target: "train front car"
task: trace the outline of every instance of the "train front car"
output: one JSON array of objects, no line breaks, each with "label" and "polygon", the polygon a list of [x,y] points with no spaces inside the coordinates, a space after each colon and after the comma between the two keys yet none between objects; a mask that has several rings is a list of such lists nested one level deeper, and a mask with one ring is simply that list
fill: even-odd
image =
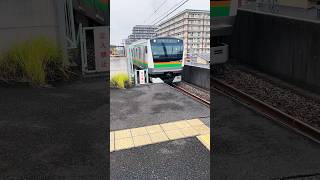
[{"label": "train front car", "polygon": [[159,79],[166,83],[178,82],[181,81],[181,75],[182,69],[184,65],[183,60],[183,48],[184,50],[183,44],[183,40],[176,38],[155,38],[150,40],[150,44],[152,55],[152,61],[150,64],[148,71],[149,71],[149,75],[152,81],[155,82],[159,81]]}]

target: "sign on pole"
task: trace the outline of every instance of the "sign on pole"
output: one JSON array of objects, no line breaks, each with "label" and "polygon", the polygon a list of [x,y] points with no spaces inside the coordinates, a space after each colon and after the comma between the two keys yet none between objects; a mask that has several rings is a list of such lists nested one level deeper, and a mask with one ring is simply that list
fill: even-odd
[{"label": "sign on pole", "polygon": [[108,32],[108,28],[104,27],[95,27],[94,30],[94,35],[95,51],[95,55],[96,71],[101,72],[106,71],[108,70],[107,63],[109,54],[108,51],[109,51],[108,44],[108,39],[109,35]]},{"label": "sign on pole", "polygon": [[139,83],[141,84],[145,84],[145,71],[143,70],[139,70],[139,78],[140,82]]}]

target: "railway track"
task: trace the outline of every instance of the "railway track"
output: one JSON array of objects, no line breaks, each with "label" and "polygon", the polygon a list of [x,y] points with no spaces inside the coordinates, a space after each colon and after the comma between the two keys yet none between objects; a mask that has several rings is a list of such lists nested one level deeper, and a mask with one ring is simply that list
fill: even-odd
[{"label": "railway track", "polygon": [[196,94],[189,91],[188,90],[181,87],[176,84],[172,83],[173,84],[167,84],[171,87],[190,97],[194,99],[204,105],[208,107],[210,107],[210,101],[207,100],[201,97]]},{"label": "railway track", "polygon": [[320,143],[320,131],[317,129],[281,111],[255,98],[243,92],[239,91],[239,90],[216,78],[212,78],[212,83],[213,81],[214,86],[213,90],[221,94],[227,95],[228,96],[249,107],[261,113],[270,119],[274,120],[274,121],[291,129],[318,143]]}]

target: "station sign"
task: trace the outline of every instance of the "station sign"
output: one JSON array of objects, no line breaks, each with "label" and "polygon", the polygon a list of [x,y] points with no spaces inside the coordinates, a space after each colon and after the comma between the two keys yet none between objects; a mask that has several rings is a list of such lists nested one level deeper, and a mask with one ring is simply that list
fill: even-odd
[{"label": "station sign", "polygon": [[145,71],[143,70],[139,70],[139,84],[146,84],[145,81]]},{"label": "station sign", "polygon": [[94,30],[94,35],[95,59],[96,71],[101,72],[107,71],[108,70],[108,66],[107,64],[109,56],[109,28],[105,27],[95,27]]}]

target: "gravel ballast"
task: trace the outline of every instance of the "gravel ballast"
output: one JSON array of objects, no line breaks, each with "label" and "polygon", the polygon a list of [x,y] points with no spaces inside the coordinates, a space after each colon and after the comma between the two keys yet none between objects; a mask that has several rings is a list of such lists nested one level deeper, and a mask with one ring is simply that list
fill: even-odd
[{"label": "gravel ballast", "polygon": [[202,98],[208,102],[210,102],[210,92],[203,89],[194,85],[184,82],[180,82],[176,84],[178,87],[182,88],[187,91],[201,98]]},{"label": "gravel ballast", "polygon": [[230,85],[260,100],[302,121],[320,130],[320,96],[309,92],[288,84],[287,83],[261,73],[256,73],[256,71],[251,70],[246,67],[235,65],[228,65],[225,72],[223,76],[217,77]]}]

